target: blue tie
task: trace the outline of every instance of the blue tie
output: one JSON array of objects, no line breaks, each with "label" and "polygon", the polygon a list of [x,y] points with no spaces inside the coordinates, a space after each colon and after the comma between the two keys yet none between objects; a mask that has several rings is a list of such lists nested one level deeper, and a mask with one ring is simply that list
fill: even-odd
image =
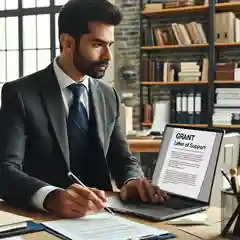
[{"label": "blue tie", "polygon": [[82,84],[71,84],[68,88],[70,89],[73,95],[73,101],[71,106],[69,110],[69,114],[68,119],[69,124],[72,124],[79,128],[86,134],[87,134],[88,130],[88,117],[86,109],[82,102],[80,101],[80,97],[86,90],[85,86]]},{"label": "blue tie", "polygon": [[79,164],[81,154],[85,147],[87,143],[88,125],[88,115],[86,109],[80,99],[81,94],[83,94],[86,89],[84,85],[82,84],[71,84],[68,88],[70,89],[73,95],[73,100],[72,104],[69,109],[69,114],[67,122],[68,137],[69,147],[70,157],[71,167],[72,167],[76,169]]}]

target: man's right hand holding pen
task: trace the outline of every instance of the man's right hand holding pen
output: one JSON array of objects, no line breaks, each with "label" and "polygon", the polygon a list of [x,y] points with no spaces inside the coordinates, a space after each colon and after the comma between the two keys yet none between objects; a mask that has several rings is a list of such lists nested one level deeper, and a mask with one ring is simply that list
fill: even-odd
[{"label": "man's right hand holding pen", "polygon": [[[105,209],[107,211],[114,215],[114,214],[107,206],[107,198],[104,191],[99,190],[94,188],[90,188],[84,185],[82,181],[69,170],[68,177],[75,183],[73,184],[65,190],[63,189],[58,189],[53,191],[48,194],[44,201],[43,205],[46,210],[65,218],[74,218],[86,216],[89,212],[99,212]],[[125,199],[119,195],[123,200],[127,200],[131,195],[135,195],[136,198],[140,196],[143,202],[147,202],[145,201],[148,200],[148,202],[157,203],[162,202],[168,198],[165,192],[161,191],[159,187],[151,184],[145,179],[134,179],[136,180],[131,180],[124,184],[121,190],[122,194],[124,192]]]},{"label": "man's right hand holding pen", "polygon": [[97,212],[101,211],[106,207],[107,203],[107,198],[104,191],[99,190],[94,188],[86,188],[80,185],[75,183],[70,186],[66,190],[62,189],[58,189],[53,191],[46,196],[44,203],[44,208],[48,211],[60,217],[67,218],[75,218],[82,217],[87,215],[91,212]]}]

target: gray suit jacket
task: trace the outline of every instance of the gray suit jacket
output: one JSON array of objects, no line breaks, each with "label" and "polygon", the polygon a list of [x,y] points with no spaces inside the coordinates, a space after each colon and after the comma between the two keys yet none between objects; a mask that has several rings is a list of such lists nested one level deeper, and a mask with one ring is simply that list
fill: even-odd
[{"label": "gray suit jacket", "polygon": [[[67,139],[66,118],[60,89],[51,63],[46,69],[12,82],[7,83],[3,86],[2,93],[2,106],[0,112],[0,197],[13,204],[23,207],[29,207],[31,196],[39,189],[50,184],[61,187],[68,187],[71,183],[67,177],[67,173],[69,169],[69,151]],[[129,151],[125,136],[122,134],[119,123],[119,100],[115,89],[95,79],[91,79],[90,84],[90,89],[96,121],[97,137],[97,147],[93,146],[92,152],[95,154],[92,158],[97,160],[89,163],[86,167],[90,169],[96,184],[100,182],[103,189],[110,190],[111,186],[110,180],[112,175],[120,188],[128,178],[144,176],[138,162]]]}]

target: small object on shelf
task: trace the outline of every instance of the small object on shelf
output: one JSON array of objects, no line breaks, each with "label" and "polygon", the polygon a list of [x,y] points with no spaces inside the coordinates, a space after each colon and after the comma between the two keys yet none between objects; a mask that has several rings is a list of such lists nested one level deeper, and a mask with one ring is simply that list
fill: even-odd
[{"label": "small object on shelf", "polygon": [[233,125],[236,124],[240,124],[240,113],[232,113],[231,125],[232,123]]},{"label": "small object on shelf", "polygon": [[144,12],[149,12],[162,10],[163,8],[163,3],[152,3],[148,4],[145,4],[144,8]]},{"label": "small object on shelf", "polygon": [[[237,207],[228,221],[221,233],[222,236],[227,236],[231,235],[235,237],[240,237],[240,196],[238,191],[238,184],[237,173],[237,169],[235,168],[231,168],[229,171],[231,177],[230,178],[230,185],[233,192],[233,194],[237,201],[238,205]],[[235,223],[232,234],[229,232],[235,221]],[[222,169],[222,173],[224,173],[224,177],[228,178],[227,177],[226,174],[225,174]]]},{"label": "small object on shelf", "polygon": [[236,188],[232,190],[236,191],[235,192],[239,194],[239,187],[238,183],[237,170],[236,168],[231,168],[229,171],[231,178],[231,184],[233,188]]}]

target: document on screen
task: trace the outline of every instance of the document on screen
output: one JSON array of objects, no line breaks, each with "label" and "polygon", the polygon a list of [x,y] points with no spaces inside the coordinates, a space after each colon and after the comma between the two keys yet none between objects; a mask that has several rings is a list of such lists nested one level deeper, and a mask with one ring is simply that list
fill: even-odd
[{"label": "document on screen", "polygon": [[202,131],[198,131],[190,129],[184,129],[176,128],[173,132],[165,157],[164,161],[157,183],[163,190],[180,195],[186,196],[197,199],[206,173],[210,158],[212,153],[214,141],[216,136],[215,132]]}]

